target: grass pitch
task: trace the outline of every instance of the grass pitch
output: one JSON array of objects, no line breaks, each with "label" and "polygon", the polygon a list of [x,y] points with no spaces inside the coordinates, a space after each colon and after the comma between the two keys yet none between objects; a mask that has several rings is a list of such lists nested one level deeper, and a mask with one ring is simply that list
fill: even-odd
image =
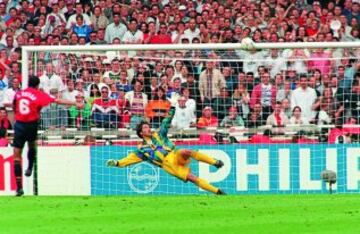
[{"label": "grass pitch", "polygon": [[93,233],[184,233],[188,234],[217,233],[299,233],[360,233],[360,195],[262,195],[216,196],[210,195],[208,196],[149,196],[73,197],[0,197],[0,234],[25,233],[64,233],[68,234]]}]

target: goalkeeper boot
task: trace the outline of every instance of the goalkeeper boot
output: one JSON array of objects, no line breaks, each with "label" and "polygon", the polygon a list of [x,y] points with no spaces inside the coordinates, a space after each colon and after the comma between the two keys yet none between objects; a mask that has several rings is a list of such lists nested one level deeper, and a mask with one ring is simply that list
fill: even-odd
[{"label": "goalkeeper boot", "polygon": [[216,194],[219,195],[226,195],[226,194],[223,190],[219,189],[218,190]]},{"label": "goalkeeper boot", "polygon": [[27,170],[26,168],[25,175],[26,177],[30,177],[32,173],[32,168],[28,168]]},{"label": "goalkeeper boot", "polygon": [[225,164],[220,160],[217,160],[214,165],[215,167],[219,169],[220,168]]},{"label": "goalkeeper boot", "polygon": [[19,189],[17,189],[16,192],[16,196],[19,197],[23,195],[24,193],[23,189],[21,188]]}]

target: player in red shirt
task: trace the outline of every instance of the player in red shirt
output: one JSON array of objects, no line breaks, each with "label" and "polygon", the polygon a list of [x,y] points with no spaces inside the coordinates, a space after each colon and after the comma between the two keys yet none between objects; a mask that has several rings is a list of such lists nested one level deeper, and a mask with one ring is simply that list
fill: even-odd
[{"label": "player in red shirt", "polygon": [[34,162],[36,155],[36,144],[38,124],[40,117],[40,112],[42,108],[53,102],[66,105],[77,105],[80,109],[82,104],[62,99],[56,99],[43,92],[38,89],[40,82],[39,78],[35,76],[29,77],[28,88],[17,92],[14,98],[15,121],[14,130],[14,139],[13,143],[14,149],[14,175],[15,173],[17,187],[16,196],[22,196],[24,193],[22,186],[22,171],[21,154],[25,143],[28,142],[28,155],[27,153],[29,164],[25,174],[27,176],[31,176]]}]

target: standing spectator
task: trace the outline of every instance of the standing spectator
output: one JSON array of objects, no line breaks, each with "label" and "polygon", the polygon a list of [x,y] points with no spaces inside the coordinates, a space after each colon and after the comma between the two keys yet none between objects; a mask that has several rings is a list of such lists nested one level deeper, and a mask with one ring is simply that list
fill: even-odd
[{"label": "standing spectator", "polygon": [[71,106],[69,110],[69,127],[76,128],[80,130],[86,130],[90,129],[91,125],[91,105],[88,103],[84,104],[84,99],[84,95],[81,93],[77,93],[75,97],[76,101],[76,103],[83,103],[83,107],[81,108],[78,106]]},{"label": "standing spectator", "polygon": [[20,90],[20,83],[18,79],[16,77],[12,82],[12,87],[5,90],[2,105],[3,106],[6,108],[9,118],[12,124],[14,121],[14,112],[13,107],[15,94]]},{"label": "standing spectator", "polygon": [[69,30],[75,25],[77,20],[76,18],[78,15],[82,15],[83,16],[83,20],[86,25],[90,25],[91,23],[91,21],[88,15],[84,13],[83,12],[83,8],[82,3],[78,2],[80,3],[76,3],[75,8],[75,14],[71,15],[68,20],[66,25],[66,29]]},{"label": "standing spectator", "polygon": [[86,39],[86,42],[89,42],[90,40],[90,33],[92,32],[92,28],[88,25],[84,23],[84,19],[83,15],[77,15],[76,18],[76,23],[75,25],[71,27],[71,31],[75,33],[80,38],[82,37]]},{"label": "standing spectator", "polygon": [[220,93],[221,88],[227,87],[226,86],[226,82],[223,75],[220,70],[216,69],[213,61],[209,61],[207,62],[206,63],[206,69],[200,74],[199,81],[199,87],[201,103],[204,105],[206,105],[210,104],[213,98],[217,97]]},{"label": "standing spectator", "polygon": [[131,129],[135,129],[138,123],[144,120],[144,115],[146,106],[148,102],[148,98],[146,94],[142,92],[143,88],[143,84],[142,82],[138,80],[134,80],[133,83],[134,90],[130,91],[125,94],[125,98],[129,101],[129,107],[131,115],[130,124]]},{"label": "standing spectator", "polygon": [[218,120],[216,116],[212,115],[212,110],[210,106],[206,106],[203,110],[202,116],[199,119],[197,125],[198,128],[215,127],[219,126],[218,125]]},{"label": "standing spectator", "polygon": [[117,106],[118,110],[119,118],[119,127],[122,128],[128,127],[128,126],[130,122],[129,102],[126,98],[125,95],[125,91],[122,87],[118,88],[118,98],[116,101]]},{"label": "standing spectator", "polygon": [[92,24],[93,26],[94,31],[98,31],[101,28],[105,28],[108,26],[109,22],[108,18],[104,15],[100,6],[95,6],[93,10],[93,13],[90,18],[91,22],[91,26]]},{"label": "standing spectator", "polygon": [[168,29],[165,23],[163,23],[160,25],[160,29],[158,33],[150,39],[150,44],[171,44],[172,42],[170,34],[168,34],[167,29]]},{"label": "standing spectator", "polygon": [[[63,106],[56,103],[52,103],[42,109],[41,114],[41,123],[42,129],[47,130],[53,130],[58,129],[65,130],[66,126],[67,126],[68,116],[67,110]],[[60,96],[58,89],[51,89],[49,94],[56,98],[59,98]]]},{"label": "standing spectator", "polygon": [[124,24],[120,22],[121,20],[120,14],[114,14],[113,17],[114,22],[110,24],[106,27],[105,34],[105,41],[109,44],[111,44],[115,38],[122,40],[124,35],[127,30],[127,28]]},{"label": "standing spectator", "polygon": [[191,127],[195,127],[196,125],[196,117],[194,113],[194,108],[190,103],[185,96],[181,96],[178,100],[178,102],[176,106],[174,117],[172,121],[172,126],[180,130]]},{"label": "standing spectator", "polygon": [[103,78],[105,79],[107,78],[116,82],[119,81],[120,77],[121,66],[120,65],[120,60],[118,58],[114,58],[111,62],[111,70],[104,73]]},{"label": "standing spectator", "polygon": [[317,69],[319,69],[322,75],[326,74],[330,74],[332,65],[332,61],[331,60],[332,56],[331,52],[327,52],[323,50],[325,49],[318,48],[320,49],[315,49],[315,50],[312,54],[311,52],[310,58],[308,62],[308,69],[309,71]]},{"label": "standing spectator", "polygon": [[279,56],[279,52],[278,49],[272,49],[270,55],[271,56],[266,57],[266,62],[265,62],[270,71],[270,76],[272,77],[276,77],[274,76],[282,71],[282,70],[286,70],[287,66],[287,59],[282,56]]},{"label": "standing spectator", "polygon": [[285,99],[291,100],[292,89],[291,88],[291,81],[287,79],[286,79],[282,88],[277,91],[276,100],[281,102]]},{"label": "standing spectator", "polygon": [[122,39],[122,41],[126,44],[142,44],[143,40],[143,33],[139,30],[137,29],[138,23],[136,19],[131,19],[128,26],[129,29],[126,31]]},{"label": "standing spectator", "polygon": [[269,83],[270,77],[268,72],[264,72],[261,76],[261,83],[257,85],[253,88],[250,100],[250,106],[253,110],[255,104],[261,104],[265,120],[269,114],[272,112],[272,107],[274,107],[276,100],[276,87]]},{"label": "standing spectator", "polygon": [[196,25],[196,20],[193,18],[191,18],[188,23],[189,26],[188,29],[185,30],[183,35],[184,35],[190,40],[188,41],[192,41],[194,37],[195,38],[199,38],[200,36],[200,32],[199,28],[196,27],[197,23]]},{"label": "standing spectator", "polygon": [[302,110],[301,115],[303,117],[309,122],[313,120],[316,114],[313,109],[313,105],[317,99],[317,96],[315,90],[309,87],[308,86],[308,80],[306,76],[307,75],[300,75],[299,87],[293,91],[291,98],[291,107],[294,108],[295,106],[299,106]]}]

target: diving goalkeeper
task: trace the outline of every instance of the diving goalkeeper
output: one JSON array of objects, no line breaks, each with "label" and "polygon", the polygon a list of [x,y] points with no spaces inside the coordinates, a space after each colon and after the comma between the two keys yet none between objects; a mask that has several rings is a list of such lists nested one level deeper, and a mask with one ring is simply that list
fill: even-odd
[{"label": "diving goalkeeper", "polygon": [[217,160],[197,151],[185,149],[177,149],[167,136],[168,130],[175,112],[175,108],[173,106],[169,112],[167,117],[163,119],[160,128],[156,131],[152,132],[148,122],[143,121],[138,124],[136,130],[138,136],[144,140],[138,147],[138,149],[128,154],[126,157],[119,160],[110,159],[106,162],[108,167],[124,167],[144,161],[147,161],[162,168],[168,173],[176,177],[185,182],[189,181],[195,184],[201,188],[210,192],[221,195],[226,194],[222,190],[213,186],[205,180],[198,177],[192,174],[188,165],[190,162],[190,158],[215,166],[216,168],[220,168],[224,165],[221,160]]}]

